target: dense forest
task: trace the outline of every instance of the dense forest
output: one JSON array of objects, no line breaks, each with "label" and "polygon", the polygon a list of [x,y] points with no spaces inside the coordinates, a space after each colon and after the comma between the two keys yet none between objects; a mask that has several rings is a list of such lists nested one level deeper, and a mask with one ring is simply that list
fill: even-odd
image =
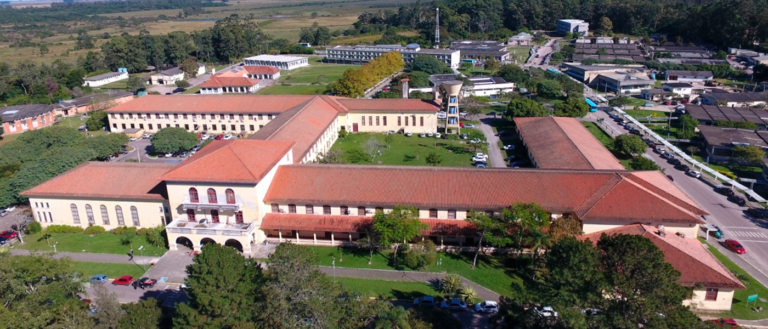
[{"label": "dense forest", "polygon": [[199,10],[203,7],[210,7],[227,6],[223,3],[203,2],[199,0],[128,0],[123,1],[84,2],[70,3],[52,3],[50,7],[36,7],[14,8],[7,6],[0,6],[0,22],[7,24],[26,24],[43,25],[47,23],[66,22],[82,20],[101,19],[107,20],[112,18],[95,16],[101,14],[105,14],[153,10],[193,8]]},{"label": "dense forest", "polygon": [[673,37],[680,36],[686,40],[711,44],[718,47],[747,47],[768,39],[768,2],[761,0],[721,0],[698,2],[682,0],[631,0],[627,1],[599,0],[449,0],[444,2],[430,3],[419,2],[402,6],[396,11],[382,10],[360,14],[357,26],[375,25],[381,30],[380,26],[418,29],[426,40],[433,40],[435,7],[440,7],[442,42],[448,42],[459,39],[503,39],[512,35],[512,31],[528,29],[535,30],[554,30],[557,19],[567,18],[582,19],[590,23],[591,30],[598,30],[605,16],[612,22],[612,32],[637,36],[646,36],[657,32],[666,33]]}]

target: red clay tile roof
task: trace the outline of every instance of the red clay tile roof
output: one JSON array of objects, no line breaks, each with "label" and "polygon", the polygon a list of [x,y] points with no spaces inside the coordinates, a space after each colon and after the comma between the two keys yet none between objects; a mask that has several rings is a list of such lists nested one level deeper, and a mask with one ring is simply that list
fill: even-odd
[{"label": "red clay tile roof", "polygon": [[235,87],[251,87],[257,85],[260,80],[243,77],[212,76],[198,87],[205,88]]},{"label": "red clay tile roof", "polygon": [[162,179],[166,181],[193,182],[236,183],[246,183],[257,184],[291,149],[293,142],[258,141],[252,140],[231,140],[227,141],[215,141],[203,148],[192,157],[176,166],[165,174]]},{"label": "red clay tile roof", "polygon": [[105,162],[86,162],[41,184],[21,193],[21,195],[32,197],[70,197],[120,199],[131,199],[164,200],[166,191],[162,183],[161,176],[173,168],[172,164],[123,163]]},{"label": "red clay tile roof", "polygon": [[281,113],[291,109],[317,96],[269,95],[146,95],[108,109],[108,113],[201,113],[205,114],[214,113],[231,113],[235,114],[262,113],[266,114],[273,113]]},{"label": "red clay tile roof", "polygon": [[523,118],[514,118],[518,130],[529,151],[534,159],[538,168],[547,169],[596,169],[625,170],[624,166],[575,118],[550,117],[527,117]]},{"label": "red clay tile roof", "polygon": [[296,203],[365,206],[379,206],[408,205],[422,208],[431,207],[455,209],[495,210],[507,207],[515,202],[534,202],[553,213],[575,213],[580,219],[588,221],[647,221],[652,218],[672,222],[696,224],[703,223],[699,216],[707,213],[698,208],[694,211],[685,210],[692,205],[673,197],[667,198],[635,183],[638,178],[628,171],[521,170],[498,169],[480,170],[470,168],[386,166],[328,165],[308,164],[280,166],[264,201],[268,203]]},{"label": "red clay tile roof", "polygon": [[603,234],[612,235],[618,234],[641,235],[651,240],[665,255],[665,260],[682,274],[679,282],[682,286],[693,287],[700,284],[708,288],[719,288],[746,289],[740,281],[721,263],[695,238],[684,238],[668,233],[664,238],[657,234],[658,229],[643,224],[633,224],[580,236],[579,240],[589,240],[596,244]]},{"label": "red clay tile roof", "polygon": [[[252,135],[250,139],[277,141],[294,141],[296,144],[293,149],[293,157],[295,162],[300,162],[332,123],[337,119],[339,112],[331,105],[323,99],[318,97],[312,99],[294,113],[285,113],[279,116],[275,121],[268,124],[269,127],[265,127]],[[281,119],[287,119],[284,123]]]},{"label": "red clay tile roof", "polygon": [[[283,230],[287,231],[294,230],[324,232],[360,232],[367,226],[371,224],[372,218],[364,216],[328,215],[282,214],[273,213],[267,213],[259,228],[262,230]],[[473,226],[468,221],[458,220],[419,219],[430,227],[422,232],[423,235],[462,235],[471,233]]]},{"label": "red clay tile roof", "polygon": [[338,102],[350,111],[384,111],[403,112],[420,111],[437,112],[439,108],[435,104],[430,101],[426,101],[415,99],[355,99],[337,98]]}]

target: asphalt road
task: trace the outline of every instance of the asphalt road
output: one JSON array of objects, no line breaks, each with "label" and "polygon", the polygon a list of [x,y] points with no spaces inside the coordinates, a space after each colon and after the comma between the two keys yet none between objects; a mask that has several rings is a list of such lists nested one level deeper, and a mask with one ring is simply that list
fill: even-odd
[{"label": "asphalt road", "polygon": [[[710,214],[704,218],[707,223],[717,225],[723,231],[724,235],[718,242],[713,236],[709,236],[709,242],[714,245],[727,256],[746,270],[762,283],[768,286],[768,229],[768,222],[752,218],[746,213],[747,207],[741,207],[727,200],[725,196],[715,192],[713,186],[705,180],[694,178],[675,168],[649,148],[646,156],[654,161],[663,169],[664,173],[672,177],[676,185],[700,205],[706,211]],[[609,129],[624,133],[629,133],[602,111],[588,115],[587,120],[594,121],[598,118],[603,118]],[[724,239],[737,239],[745,248],[748,252],[743,255],[738,255],[721,246]],[[701,230],[700,235],[704,236],[705,232]]]}]

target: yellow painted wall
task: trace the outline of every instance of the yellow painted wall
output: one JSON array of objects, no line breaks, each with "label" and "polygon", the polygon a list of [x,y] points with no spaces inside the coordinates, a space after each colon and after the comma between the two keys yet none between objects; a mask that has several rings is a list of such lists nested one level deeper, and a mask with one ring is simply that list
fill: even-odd
[{"label": "yellow painted wall", "polygon": [[[94,225],[104,227],[107,231],[119,227],[116,211],[116,206],[121,206],[124,220],[124,226],[131,227],[135,226],[132,218],[131,207],[136,206],[139,217],[139,227],[149,227],[164,226],[165,214],[162,208],[168,205],[163,201],[130,200],[95,199],[63,198],[45,198],[33,197],[29,199],[34,218],[44,227],[51,225],[66,225],[79,226],[85,228],[89,226],[89,222],[85,205],[90,205],[93,213]],[[72,203],[77,206],[80,224],[75,224],[71,207]],[[107,209],[110,224],[105,224],[102,218],[101,205],[104,205]]]},{"label": "yellow painted wall", "polygon": [[[698,224],[692,227],[685,224],[664,223],[665,231],[668,235],[673,235],[679,232],[684,233],[686,238],[696,238],[699,228]],[[610,223],[584,223],[583,226],[584,234],[588,234],[607,230],[627,225],[635,224],[637,222],[632,222],[620,223],[612,222]],[[654,227],[660,223],[653,223]],[[673,226],[675,225],[685,225],[683,226]]]},{"label": "yellow painted wall", "polygon": [[[351,132],[353,131],[353,124],[358,123],[358,132],[386,132],[392,130],[396,131],[403,128],[405,132],[420,133],[437,132],[437,125],[438,121],[436,112],[413,112],[395,113],[389,112],[385,113],[377,112],[356,112],[347,112],[346,119],[346,129]],[[401,117],[401,125],[397,124],[397,117]],[[384,117],[387,117],[387,125],[383,125]],[[405,125],[405,117],[408,116],[408,126]],[[413,116],[416,116],[416,127],[413,123]],[[379,116],[379,125],[376,124],[376,117]],[[421,118],[424,118],[424,125],[421,127]],[[365,117],[365,125],[362,124],[363,117]],[[368,123],[372,121],[372,125]]]},{"label": "yellow painted wall", "polygon": [[720,289],[718,293],[716,301],[705,301],[706,289],[694,289],[692,298],[688,300],[684,300],[683,304],[696,309],[711,310],[730,310],[735,291],[731,289]]},{"label": "yellow painted wall", "polygon": [[[242,114],[242,120],[239,114],[234,114],[234,119],[231,118],[229,114],[215,114],[206,113],[204,120],[202,114],[198,114],[186,113],[186,120],[183,113],[161,113],[143,114],[113,113],[108,114],[109,128],[111,132],[121,132],[125,129],[131,129],[131,124],[133,124],[133,128],[138,129],[143,128],[146,133],[155,133],[163,128],[169,127],[175,127],[184,128],[192,132],[199,132],[206,131],[210,134],[216,134],[232,132],[231,125],[235,125],[234,133],[240,133],[241,125],[244,125],[245,131],[251,133],[258,131],[260,127],[265,125],[271,121],[278,115],[277,113],[267,114],[262,114],[260,120],[258,114]],[[225,130],[221,130],[221,125],[226,125]],[[207,130],[202,126],[207,124]],[[252,124],[253,130],[250,129]]]}]

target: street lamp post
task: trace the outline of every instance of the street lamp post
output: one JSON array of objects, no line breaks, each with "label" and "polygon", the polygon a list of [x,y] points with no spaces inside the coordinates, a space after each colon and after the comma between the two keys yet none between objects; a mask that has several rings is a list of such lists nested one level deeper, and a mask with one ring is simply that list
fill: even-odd
[{"label": "street lamp post", "polygon": [[334,256],[332,261],[333,273],[334,278],[334,282],[336,281],[335,266],[335,256]]},{"label": "street lamp post", "polygon": [[[144,248],[142,244],[138,249],[138,250],[142,252],[141,253],[142,259],[143,257],[143,248]],[[143,262],[142,265],[142,269],[146,272],[145,264]]]}]

